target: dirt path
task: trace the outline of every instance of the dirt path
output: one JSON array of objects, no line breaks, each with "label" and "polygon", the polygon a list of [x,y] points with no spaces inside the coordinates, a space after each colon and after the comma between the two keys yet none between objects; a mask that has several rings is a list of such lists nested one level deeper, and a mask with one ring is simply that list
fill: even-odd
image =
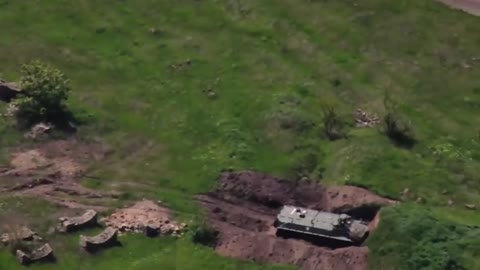
[{"label": "dirt path", "polygon": [[449,6],[455,9],[459,9],[476,16],[480,16],[480,0],[438,0]]},{"label": "dirt path", "polygon": [[98,211],[106,210],[109,203],[116,199],[118,194],[112,193],[100,192],[83,187],[78,181],[84,176],[90,163],[101,160],[106,152],[103,146],[96,143],[86,143],[73,138],[66,140],[60,140],[48,142],[29,149],[20,149],[16,152],[12,154],[12,159],[9,168],[4,168],[0,173],[0,193],[17,196],[23,196],[38,197],[67,208],[82,209],[94,209]]},{"label": "dirt path", "polygon": [[197,196],[198,203],[206,209],[211,226],[219,232],[219,239],[214,249],[221,255],[266,263],[293,264],[307,270],[321,269],[326,270],[332,269],[339,270],[346,269],[361,270],[368,269],[368,248],[355,246],[333,249],[297,239],[285,239],[276,236],[273,223],[280,206],[287,204],[301,206],[325,211],[353,213],[364,219],[373,220],[372,228],[378,223],[377,208],[361,208],[366,204],[374,204],[383,205],[395,203],[394,201],[378,196],[367,190],[356,187],[346,186],[325,187],[315,182],[296,182],[280,179],[266,174],[249,171],[225,173],[220,176],[219,188],[214,192]]}]

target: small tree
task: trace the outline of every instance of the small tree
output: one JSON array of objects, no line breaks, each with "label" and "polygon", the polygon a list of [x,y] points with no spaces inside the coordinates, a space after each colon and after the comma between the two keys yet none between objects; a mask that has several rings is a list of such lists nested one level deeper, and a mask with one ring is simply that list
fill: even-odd
[{"label": "small tree", "polygon": [[36,61],[23,65],[21,71],[22,74],[21,81],[22,96],[14,101],[18,109],[16,113],[17,118],[26,124],[32,124],[39,121],[52,121],[54,122],[63,117],[66,112],[65,102],[68,98],[70,90],[69,81],[63,73],[58,69],[50,65]]}]

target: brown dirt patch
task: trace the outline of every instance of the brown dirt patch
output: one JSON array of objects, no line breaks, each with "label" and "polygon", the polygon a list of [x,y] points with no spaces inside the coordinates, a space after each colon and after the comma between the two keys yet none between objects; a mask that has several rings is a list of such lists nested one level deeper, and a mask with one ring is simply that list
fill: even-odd
[{"label": "brown dirt patch", "polygon": [[219,239],[214,249],[221,255],[267,263],[294,264],[304,269],[352,269],[357,270],[368,269],[368,248],[355,246],[344,248],[333,249],[317,245],[298,239],[286,239],[275,236],[275,230],[272,226],[280,207],[286,204],[295,205],[325,211],[355,213],[361,218],[373,220],[378,208],[374,208],[374,213],[363,213],[373,210],[363,205],[384,205],[396,202],[379,196],[359,187],[343,186],[325,187],[316,182],[310,181],[294,182],[281,179],[266,174],[250,171],[230,172],[224,173],[220,176],[218,189],[214,192],[197,196],[198,202],[207,210],[207,214],[212,227],[219,231]]},{"label": "brown dirt patch", "polygon": [[[72,139],[52,141],[43,144],[39,144],[29,149],[20,149],[12,154],[12,158],[10,164],[10,168],[5,168],[0,174],[0,193],[7,193],[10,195],[39,197],[63,206],[70,208],[105,210],[106,206],[112,199],[116,198],[117,194],[103,193],[88,189],[80,185],[77,181],[86,174],[89,165],[103,158],[107,150],[104,146],[98,143],[89,143],[73,138]],[[88,200],[88,204],[84,203]]]}]

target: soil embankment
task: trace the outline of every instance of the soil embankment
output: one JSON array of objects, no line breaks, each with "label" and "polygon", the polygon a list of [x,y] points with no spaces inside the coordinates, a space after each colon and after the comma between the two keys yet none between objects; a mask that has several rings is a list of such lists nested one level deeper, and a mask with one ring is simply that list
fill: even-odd
[{"label": "soil embankment", "polygon": [[395,203],[394,201],[381,197],[365,189],[349,186],[342,186],[326,187],[316,182],[310,181],[294,182],[281,179],[266,174],[249,171],[242,172],[228,172],[221,175],[218,189],[214,192],[197,196],[197,200],[207,211],[211,226],[219,232],[219,237],[215,249],[221,255],[266,263],[293,264],[305,269],[350,269],[359,270],[368,269],[368,248],[356,246],[334,249],[297,239],[288,239],[277,237],[272,225],[280,207],[284,205],[294,205],[324,211],[348,213],[353,214],[358,218],[375,221],[371,223],[378,223],[378,217],[374,219],[380,206]]}]

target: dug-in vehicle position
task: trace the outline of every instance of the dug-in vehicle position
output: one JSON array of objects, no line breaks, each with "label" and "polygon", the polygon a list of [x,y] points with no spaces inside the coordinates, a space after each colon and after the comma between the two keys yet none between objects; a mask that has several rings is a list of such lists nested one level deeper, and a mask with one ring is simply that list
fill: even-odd
[{"label": "dug-in vehicle position", "polygon": [[277,217],[274,225],[277,229],[277,235],[282,236],[291,236],[328,245],[338,246],[359,245],[365,240],[369,233],[368,225],[362,221],[354,219],[348,215],[344,214],[339,214],[324,212],[292,206],[283,206]]}]

